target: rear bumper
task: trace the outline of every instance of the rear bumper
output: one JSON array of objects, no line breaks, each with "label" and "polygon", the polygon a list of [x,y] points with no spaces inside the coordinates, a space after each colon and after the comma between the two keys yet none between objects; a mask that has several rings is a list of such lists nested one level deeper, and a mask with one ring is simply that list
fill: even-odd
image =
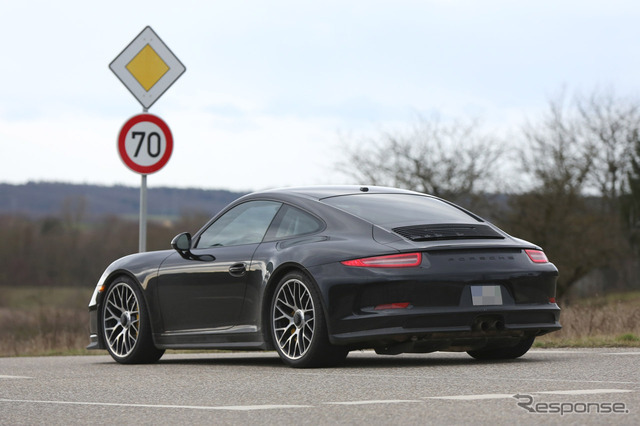
[{"label": "rear bumper", "polygon": [[[432,256],[418,268],[395,269],[351,268],[339,264],[325,265],[309,270],[316,279],[324,300],[330,340],[333,344],[349,346],[353,348],[375,348],[410,342],[414,351],[455,350],[471,350],[481,348],[507,340],[506,345],[528,337],[541,335],[561,329],[559,321],[560,309],[555,302],[556,283],[558,272],[553,264],[534,265],[523,253],[507,253],[486,257],[505,260],[469,261],[472,255],[456,254],[452,262],[448,253],[443,262]],[[493,298],[478,297],[478,290],[483,296],[485,289],[493,294]],[[458,256],[465,260],[458,265]],[[474,254],[476,260],[484,258]]]},{"label": "rear bumper", "polygon": [[331,334],[330,339],[333,344],[351,346],[355,348],[363,347],[387,347],[403,343],[411,342],[416,352],[429,352],[437,350],[453,350],[457,347],[461,350],[470,350],[503,340],[518,340],[530,336],[538,336],[561,329],[559,321],[560,308],[555,304],[549,304],[545,306],[528,306],[492,308],[454,309],[412,308],[384,311],[376,313],[353,315],[339,321],[339,332]]}]

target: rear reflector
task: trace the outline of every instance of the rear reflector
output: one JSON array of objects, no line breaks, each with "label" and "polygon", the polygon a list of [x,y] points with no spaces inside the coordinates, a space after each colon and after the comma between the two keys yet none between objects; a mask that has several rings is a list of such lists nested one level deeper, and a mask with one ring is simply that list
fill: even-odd
[{"label": "rear reflector", "polygon": [[548,260],[544,252],[539,250],[534,250],[528,249],[524,251],[534,263],[548,263]]},{"label": "rear reflector", "polygon": [[373,309],[377,310],[398,309],[404,309],[408,307],[409,307],[410,303],[406,302],[401,302],[403,303],[394,303],[378,305]]},{"label": "rear reflector", "polygon": [[346,266],[379,268],[399,268],[420,266],[422,259],[421,253],[406,253],[402,254],[381,256],[356,259],[340,262]]}]

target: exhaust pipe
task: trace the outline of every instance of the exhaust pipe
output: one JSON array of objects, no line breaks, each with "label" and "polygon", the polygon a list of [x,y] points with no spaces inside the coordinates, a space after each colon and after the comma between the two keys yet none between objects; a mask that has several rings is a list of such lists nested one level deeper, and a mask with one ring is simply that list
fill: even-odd
[{"label": "exhaust pipe", "polygon": [[505,324],[501,319],[495,318],[489,318],[486,317],[482,318],[477,318],[472,328],[473,330],[478,331],[486,332],[493,331],[500,331],[505,329]]}]

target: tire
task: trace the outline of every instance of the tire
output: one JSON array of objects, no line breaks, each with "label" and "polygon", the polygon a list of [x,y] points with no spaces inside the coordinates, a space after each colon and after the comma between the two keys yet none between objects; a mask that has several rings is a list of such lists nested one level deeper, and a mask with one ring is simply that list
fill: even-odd
[{"label": "tire", "polygon": [[498,360],[515,359],[524,355],[531,347],[536,337],[534,336],[524,338],[514,346],[493,348],[468,351],[467,353],[474,358],[480,360]]},{"label": "tire", "polygon": [[137,284],[130,277],[122,276],[115,279],[106,292],[101,308],[100,323],[102,335],[108,351],[114,360],[123,364],[136,364],[153,363],[159,360],[165,351],[155,347],[152,340],[152,334],[148,315],[143,295]]},{"label": "tire", "polygon": [[293,272],[284,276],[277,286],[271,300],[270,317],[271,336],[273,344],[284,363],[292,367],[301,368],[307,368],[333,366],[343,361],[348,353],[348,349],[344,347],[331,345],[329,341],[327,327],[318,290],[310,278],[300,272]]}]

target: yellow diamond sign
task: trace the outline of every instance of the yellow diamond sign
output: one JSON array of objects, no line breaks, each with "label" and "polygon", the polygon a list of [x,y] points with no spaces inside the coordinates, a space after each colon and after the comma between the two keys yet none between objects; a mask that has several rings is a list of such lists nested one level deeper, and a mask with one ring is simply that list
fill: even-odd
[{"label": "yellow diamond sign", "polygon": [[116,75],[143,106],[146,111],[186,70],[184,66],[150,27],[146,27],[123,51],[109,66]]},{"label": "yellow diamond sign", "polygon": [[167,65],[157,53],[153,49],[148,43],[129,63],[126,67],[133,76],[143,87],[148,92],[161,78],[169,69]]}]

